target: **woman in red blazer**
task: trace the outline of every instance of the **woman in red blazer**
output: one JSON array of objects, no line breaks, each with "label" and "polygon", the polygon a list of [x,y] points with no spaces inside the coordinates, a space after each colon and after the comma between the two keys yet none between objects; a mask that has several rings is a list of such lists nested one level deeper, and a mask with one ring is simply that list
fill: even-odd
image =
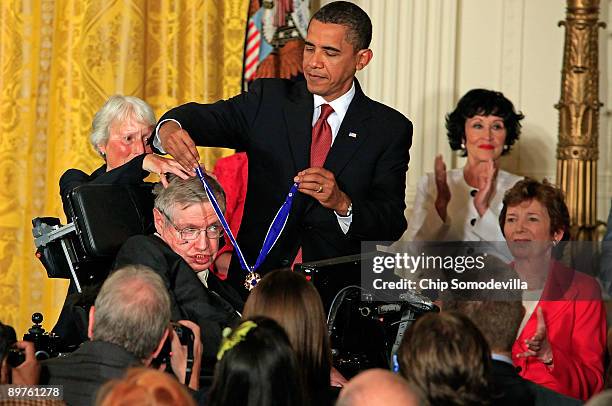
[{"label": "woman in red blazer", "polygon": [[606,315],[598,283],[594,278],[566,267],[551,258],[552,249],[563,239],[567,239],[569,227],[569,213],[564,201],[562,192],[545,181],[541,183],[529,178],[519,182],[506,193],[500,215],[500,224],[509,247],[515,259],[514,266],[521,279],[527,282],[529,287],[523,294],[523,302],[527,310],[523,324],[512,350],[513,361],[520,370],[521,377],[571,397],[586,400],[603,388],[604,354],[606,343]]}]

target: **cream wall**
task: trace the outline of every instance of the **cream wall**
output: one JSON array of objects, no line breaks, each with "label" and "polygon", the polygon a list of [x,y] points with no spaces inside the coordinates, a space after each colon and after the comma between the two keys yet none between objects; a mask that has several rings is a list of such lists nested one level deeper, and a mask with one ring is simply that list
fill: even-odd
[{"label": "cream wall", "polygon": [[[355,0],[372,18],[374,29],[372,47],[375,56],[370,65],[358,76],[367,94],[403,112],[413,121],[415,129],[406,189],[407,193],[408,215],[413,201],[416,182],[423,173],[432,170],[434,156],[441,152],[450,167],[458,167],[464,163],[449,152],[444,129],[444,115],[451,110],[459,97],[473,87],[483,87],[503,91],[526,116],[521,140],[502,164],[504,168],[518,174],[554,179],[556,170],[556,148],[558,125],[558,111],[552,106],[559,101],[564,31],[558,24],[565,16],[565,0]],[[601,0],[600,20],[607,22],[608,28],[600,30],[600,99],[604,104],[600,121],[600,150],[598,196],[598,217],[606,220],[612,194],[612,111],[610,107],[612,92],[609,85],[612,81],[612,0]]]}]

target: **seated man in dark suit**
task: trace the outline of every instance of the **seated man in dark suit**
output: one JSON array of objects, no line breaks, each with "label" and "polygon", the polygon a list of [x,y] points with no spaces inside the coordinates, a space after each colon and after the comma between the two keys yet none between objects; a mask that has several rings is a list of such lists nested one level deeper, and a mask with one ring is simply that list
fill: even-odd
[{"label": "seated man in dark suit", "polygon": [[[155,188],[154,218],[156,231],[154,235],[132,237],[125,242],[117,256],[116,265],[139,264],[148,266],[161,276],[167,289],[170,293],[172,320],[187,319],[199,324],[202,334],[204,347],[203,374],[212,376],[214,366],[223,328],[232,325],[240,319],[239,312],[243,305],[241,298],[232,288],[208,270],[219,248],[219,240],[223,233],[223,229],[199,179],[194,177],[184,180],[177,177],[168,176],[168,185],[165,189],[159,185]],[[208,183],[223,212],[225,208],[224,192],[218,182],[205,174]]]},{"label": "seated man in dark suit", "polygon": [[[106,381],[121,377],[130,366],[148,366],[154,358],[159,354],[168,335],[172,334],[172,367],[180,381],[185,379],[185,366],[178,361],[185,358],[184,350],[175,334],[169,330],[170,314],[170,300],[166,289],[160,277],[145,266],[129,266],[112,273],[104,283],[89,314],[89,336],[92,341],[86,341],[74,352],[65,357],[50,359],[42,362],[40,384],[51,385],[63,385],[64,400],[70,405],[93,405],[97,391]],[[197,389],[200,361],[199,328],[193,323],[186,321],[180,322],[193,331],[195,340],[193,373],[190,382],[190,387]]]},{"label": "seated man in dark suit", "polygon": [[516,339],[519,328],[525,312],[521,301],[460,301],[444,303],[443,310],[455,310],[469,317],[482,333],[490,346],[492,358],[492,393],[493,403],[497,405],[530,405],[573,406],[583,404],[578,400],[568,397],[536,384],[521,377],[514,366],[511,357],[512,347]]}]

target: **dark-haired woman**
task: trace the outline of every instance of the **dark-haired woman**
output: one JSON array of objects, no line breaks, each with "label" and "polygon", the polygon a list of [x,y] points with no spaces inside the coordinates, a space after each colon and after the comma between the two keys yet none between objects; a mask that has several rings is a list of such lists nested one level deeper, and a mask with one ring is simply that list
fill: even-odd
[{"label": "dark-haired woman", "polygon": [[435,158],[435,173],[429,173],[422,177],[418,184],[415,201],[407,230],[401,240],[406,241],[504,241],[497,222],[504,192],[517,182],[520,177],[499,169],[499,158],[510,151],[511,146],[519,139],[523,114],[515,112],[512,102],[499,92],[482,89],[473,89],[466,93],[459,101],[454,111],[447,115],[446,122],[450,149],[463,151],[463,156],[468,157],[464,167],[447,171],[441,156]]},{"label": "dark-haired woman", "polygon": [[219,361],[216,366],[214,380],[209,395],[209,406],[267,406],[304,405],[296,357],[285,332],[275,321],[264,317],[254,317],[245,321],[224,338],[217,357]]},{"label": "dark-haired woman", "polygon": [[569,228],[569,213],[561,191],[548,183],[525,179],[513,186],[505,195],[499,221],[510,250],[514,258],[513,266],[520,278],[528,284],[528,289],[523,292],[523,302],[526,312],[521,329],[512,350],[513,363],[520,369],[521,376],[543,386],[571,397],[586,400],[603,388],[604,356],[606,341],[606,315],[598,283],[592,277],[569,268],[551,258],[554,247],[562,240],[567,239]]},{"label": "dark-haired woman", "polygon": [[325,315],[321,299],[316,289],[302,275],[287,271],[273,271],[265,276],[251,292],[245,304],[243,317],[263,316],[272,318],[284,328],[296,353],[304,385],[309,403],[321,406],[333,403],[333,392],[330,387],[330,382],[337,386],[346,381],[341,375],[331,368],[331,352]]}]

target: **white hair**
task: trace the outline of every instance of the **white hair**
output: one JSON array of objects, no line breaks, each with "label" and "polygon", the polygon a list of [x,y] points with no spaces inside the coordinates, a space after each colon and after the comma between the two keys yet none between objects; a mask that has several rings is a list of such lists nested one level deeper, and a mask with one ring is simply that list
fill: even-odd
[{"label": "white hair", "polygon": [[110,97],[95,115],[92,123],[92,127],[90,135],[90,141],[96,151],[102,156],[99,146],[104,145],[108,142],[111,125],[117,121],[123,121],[131,117],[140,122],[153,126],[156,122],[155,115],[151,107],[146,102],[139,98],[131,96],[115,95]]}]

